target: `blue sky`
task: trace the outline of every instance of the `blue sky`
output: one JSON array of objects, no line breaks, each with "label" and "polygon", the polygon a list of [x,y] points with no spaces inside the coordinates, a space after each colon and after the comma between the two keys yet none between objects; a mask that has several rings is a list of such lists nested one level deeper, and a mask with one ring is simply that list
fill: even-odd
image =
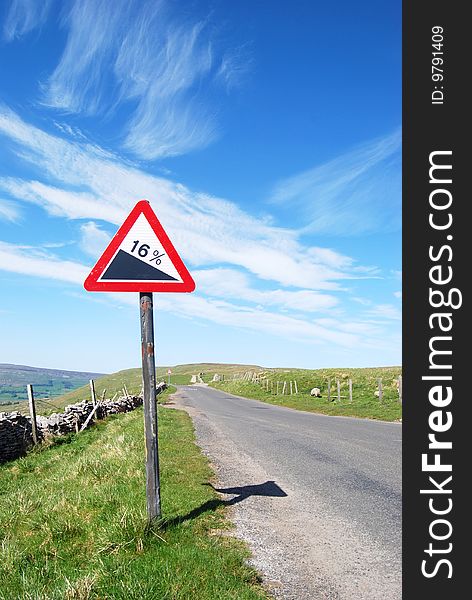
[{"label": "blue sky", "polygon": [[401,2],[339,2],[185,1],[11,0],[1,3],[0,62],[0,361],[47,367],[108,372],[140,365],[139,319],[137,293],[86,293],[81,283],[137,200],[147,198],[196,281],[196,293],[155,295],[157,364],[209,361],[304,367],[393,365],[401,362]]}]

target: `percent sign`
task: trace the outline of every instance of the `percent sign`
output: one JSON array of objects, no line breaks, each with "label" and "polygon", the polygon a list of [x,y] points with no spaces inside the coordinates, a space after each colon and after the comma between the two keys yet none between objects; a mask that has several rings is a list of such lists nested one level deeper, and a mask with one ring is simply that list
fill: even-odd
[{"label": "percent sign", "polygon": [[159,252],[160,251],[156,250],[154,251],[153,252],[153,258],[150,259],[150,262],[155,261],[156,265],[160,265],[161,263],[161,257],[165,256],[165,253],[159,254]]}]

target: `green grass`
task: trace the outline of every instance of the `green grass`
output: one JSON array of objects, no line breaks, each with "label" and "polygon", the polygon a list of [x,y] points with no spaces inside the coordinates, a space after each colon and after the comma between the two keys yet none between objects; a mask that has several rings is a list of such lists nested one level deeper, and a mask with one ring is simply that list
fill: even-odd
[{"label": "green grass", "polygon": [[[179,385],[190,384],[192,374],[204,373],[204,381],[210,381],[215,372],[222,373],[231,377],[233,373],[251,369],[261,369],[250,365],[225,365],[210,363],[198,363],[172,366],[171,383]],[[106,389],[106,397],[110,398],[116,393],[121,394],[125,383],[130,394],[137,394],[141,391],[142,372],[140,368],[131,368],[100,377],[95,380],[95,388],[98,398]],[[79,388],[55,398],[51,398],[45,403],[40,400],[40,394],[35,394],[37,398],[37,414],[47,415],[53,412],[61,412],[65,406],[79,402],[85,399],[90,399],[90,390],[88,384]],[[24,414],[29,414],[27,401],[18,403],[4,404],[0,405],[0,411],[8,412],[13,411],[19,411]],[[158,381],[168,381],[167,371],[169,367],[157,367],[156,372]]]},{"label": "green grass", "polygon": [[247,551],[240,541],[218,532],[228,528],[222,504],[208,484],[212,477],[209,465],[196,446],[191,421],[185,413],[171,409],[159,409],[159,422],[162,503],[165,520],[161,527],[146,528],[143,423],[142,408],[130,413],[113,417],[84,432],[57,439],[52,446],[0,467],[0,599],[5,600],[113,599],[134,600],[225,599],[244,600],[266,598],[255,573],[245,562]]},{"label": "green grass", "polygon": [[[295,409],[332,415],[338,415],[394,421],[402,418],[402,409],[396,384],[401,371],[401,367],[385,367],[383,368],[303,370],[299,369],[273,369],[264,371],[268,380],[272,383],[272,394],[256,383],[228,380],[221,383],[210,383],[214,387],[233,394]],[[383,397],[381,402],[374,394],[377,389],[378,378],[382,378]],[[310,390],[315,387],[321,388],[322,398],[310,397]],[[290,395],[289,381],[297,381],[298,394]],[[348,381],[351,377],[353,384],[353,402],[349,401]],[[338,403],[336,379],[340,381],[341,399]],[[331,382],[331,401],[328,401],[327,388],[328,378]],[[284,380],[287,382],[285,396],[281,393]],[[275,394],[277,382],[279,382],[279,395]],[[293,392],[296,387],[292,384]]]}]

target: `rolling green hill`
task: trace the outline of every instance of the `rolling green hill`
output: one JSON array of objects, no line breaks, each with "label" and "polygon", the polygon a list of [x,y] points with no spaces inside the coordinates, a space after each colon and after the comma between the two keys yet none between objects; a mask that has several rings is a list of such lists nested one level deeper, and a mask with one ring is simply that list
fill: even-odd
[{"label": "rolling green hill", "polygon": [[[37,404],[37,413],[46,415],[52,412],[62,410],[66,405],[75,403],[90,398],[90,392],[88,382],[90,378],[94,378],[97,397],[101,396],[104,390],[108,399],[116,393],[122,394],[124,385],[130,394],[138,394],[141,389],[141,368],[133,368],[124,370],[108,375],[89,377],[89,373],[80,387],[56,397],[50,399],[46,402],[40,400],[42,392],[37,393],[37,388],[35,384],[35,395],[38,399]],[[167,372],[168,368],[172,369],[171,383],[180,384],[189,384],[193,374],[204,373],[204,380],[210,380],[216,372],[230,376],[234,373],[251,369],[260,371],[260,367],[252,365],[226,365],[214,363],[198,363],[173,366],[161,366],[156,369],[158,381],[162,380],[167,381],[168,377]],[[27,401],[16,403],[3,403],[0,409],[6,412],[16,410],[28,415],[28,408]],[[26,381],[24,389],[26,388],[26,383],[34,383],[30,381]]]},{"label": "rolling green hill", "polygon": [[[208,363],[197,363],[172,366],[158,366],[156,379],[168,381],[168,368],[172,369],[171,384],[189,384],[193,375],[202,374],[203,381],[230,393],[298,409],[335,415],[353,416],[391,420],[399,420],[402,415],[402,406],[399,400],[397,383],[402,371],[400,367],[389,367],[344,369],[319,369],[265,368],[255,365]],[[122,394],[125,386],[129,394],[138,394],[141,389],[141,368],[133,368],[95,378],[95,387],[98,398],[104,393],[107,398],[111,398],[115,393]],[[55,411],[61,411],[67,405],[91,398],[88,381],[86,385],[46,402],[37,401],[37,410],[39,414],[48,414]],[[245,373],[264,374],[265,386],[247,381],[241,380]],[[2,410],[19,410],[26,415],[28,410],[27,402],[18,404],[1,406]],[[310,390],[315,387],[321,388],[322,398],[310,397]],[[382,402],[375,396],[379,379],[382,379]],[[224,382],[211,383],[215,373],[224,376]],[[349,379],[352,379],[353,401],[349,399]],[[340,401],[337,397],[337,380],[340,385]],[[328,380],[330,384],[330,400],[328,401]],[[290,382],[292,382],[292,394],[290,394]]]},{"label": "rolling green hill", "polygon": [[40,368],[22,365],[10,364],[0,364],[0,406],[6,404],[10,405],[27,400],[26,385],[31,384],[34,386],[35,392],[39,397],[56,397],[82,386],[87,383],[90,379],[94,379],[102,376],[104,374],[86,372],[70,371]]}]

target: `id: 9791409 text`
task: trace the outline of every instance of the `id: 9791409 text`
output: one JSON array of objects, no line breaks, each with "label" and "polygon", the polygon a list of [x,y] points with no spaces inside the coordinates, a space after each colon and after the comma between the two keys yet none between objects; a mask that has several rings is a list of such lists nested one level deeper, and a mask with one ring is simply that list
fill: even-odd
[{"label": "id: 9791409 text", "polygon": [[437,105],[442,105],[444,102],[444,53],[443,49],[444,43],[444,30],[442,26],[432,26],[432,60],[431,62],[432,66],[431,71],[432,75],[433,89],[431,97],[432,104]]}]

